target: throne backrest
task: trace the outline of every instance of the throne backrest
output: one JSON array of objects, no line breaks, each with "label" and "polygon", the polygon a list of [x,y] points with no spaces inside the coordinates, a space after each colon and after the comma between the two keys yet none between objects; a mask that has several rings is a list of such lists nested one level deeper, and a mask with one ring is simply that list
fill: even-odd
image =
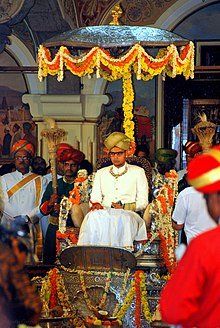
[{"label": "throne backrest", "polygon": [[[145,172],[147,178],[149,189],[149,200],[151,199],[152,189],[152,168],[150,163],[147,159],[142,157],[138,157],[133,155],[126,158],[126,162],[129,164],[134,165],[136,165],[143,168]],[[112,163],[109,157],[105,157],[98,160],[97,160],[96,164],[96,168],[97,170],[111,165]]]}]

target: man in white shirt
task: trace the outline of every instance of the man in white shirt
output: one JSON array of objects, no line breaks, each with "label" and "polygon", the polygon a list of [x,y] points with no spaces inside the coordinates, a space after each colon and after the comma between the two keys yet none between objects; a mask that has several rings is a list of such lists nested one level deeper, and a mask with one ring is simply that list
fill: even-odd
[{"label": "man in white shirt", "polygon": [[211,218],[207,210],[206,202],[202,194],[192,187],[188,187],[179,193],[174,210],[172,215],[173,223],[173,228],[180,231],[183,227],[187,238],[187,244],[196,236],[199,234],[216,226],[216,224]]},{"label": "man in white shirt", "polygon": [[16,171],[4,175],[0,177],[0,190],[1,194],[0,211],[2,216],[1,219],[1,223],[6,226],[10,226],[17,216],[25,216],[27,221],[31,222],[32,224],[36,224],[42,216],[39,207],[43,193],[48,182],[43,177],[29,171],[31,159],[34,153],[34,148],[32,144],[25,140],[21,140],[13,145],[12,152],[14,156]]},{"label": "man in white shirt", "polygon": [[90,202],[91,206],[90,211],[83,220],[80,230],[78,245],[100,245],[122,247],[133,249],[133,244],[134,240],[139,241],[148,239],[144,220],[136,213],[145,209],[148,203],[148,185],[145,173],[143,169],[137,166],[126,163],[126,156],[131,146],[131,141],[124,133],[118,132],[113,132],[104,142],[105,146],[109,151],[109,155],[113,165],[98,170],[95,176]]}]

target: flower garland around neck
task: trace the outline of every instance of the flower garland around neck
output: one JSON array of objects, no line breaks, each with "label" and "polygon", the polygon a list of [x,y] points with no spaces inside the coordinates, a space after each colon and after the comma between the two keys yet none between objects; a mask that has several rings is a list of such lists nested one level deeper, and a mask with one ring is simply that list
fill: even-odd
[{"label": "flower garland around neck", "polygon": [[109,170],[110,174],[117,179],[118,177],[122,176],[127,173],[128,169],[128,167],[126,163],[125,165],[125,169],[120,173],[114,173],[113,170],[113,166],[111,166],[111,168]]}]

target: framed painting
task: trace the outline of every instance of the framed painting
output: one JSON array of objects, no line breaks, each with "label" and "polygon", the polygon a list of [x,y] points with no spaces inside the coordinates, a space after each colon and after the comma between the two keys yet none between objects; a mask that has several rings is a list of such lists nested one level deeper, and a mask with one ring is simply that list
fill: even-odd
[{"label": "framed painting", "polygon": [[[36,126],[32,119],[29,106],[22,102],[22,95],[28,91],[24,75],[19,73],[0,73],[0,165],[11,162],[13,158],[12,153],[12,147],[15,142],[21,139],[25,139],[30,141],[34,146],[36,151],[37,144],[36,133]],[[2,66],[17,66],[17,64],[13,58],[5,51],[0,54],[0,60]]]}]

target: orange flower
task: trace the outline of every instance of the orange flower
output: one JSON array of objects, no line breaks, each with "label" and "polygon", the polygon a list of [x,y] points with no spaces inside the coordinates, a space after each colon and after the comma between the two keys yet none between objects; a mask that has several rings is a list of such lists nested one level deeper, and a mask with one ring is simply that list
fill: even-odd
[{"label": "orange flower", "polygon": [[70,231],[66,231],[63,233],[61,233],[58,229],[56,232],[56,254],[59,254],[60,252],[60,239],[68,240],[69,239],[73,245],[76,245],[78,241],[77,234],[74,232]]},{"label": "orange flower", "polygon": [[71,204],[78,204],[79,206],[80,202],[80,191],[79,186],[76,186],[73,190],[69,192],[70,198],[69,196],[69,200],[73,203]]},{"label": "orange flower", "polygon": [[159,201],[160,201],[162,209],[163,214],[166,214],[167,208],[166,204],[166,200],[164,196],[162,195],[158,195],[156,199]]}]

